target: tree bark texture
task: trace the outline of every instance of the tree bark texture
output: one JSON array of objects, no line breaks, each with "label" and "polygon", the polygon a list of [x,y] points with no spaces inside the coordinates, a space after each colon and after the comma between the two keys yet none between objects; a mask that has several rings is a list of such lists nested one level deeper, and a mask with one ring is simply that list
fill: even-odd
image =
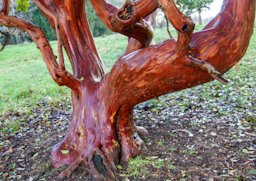
[{"label": "tree bark texture", "polygon": [[[67,169],[59,174],[58,179],[63,179],[67,177],[82,163],[87,169],[92,179],[97,180],[115,180],[116,165],[121,162],[126,162],[131,158],[140,154],[143,142],[138,135],[148,133],[145,129],[134,125],[133,118],[133,107],[142,102],[161,95],[185,89],[217,79],[224,83],[228,82],[221,75],[226,72],[242,58],[246,51],[253,31],[255,11],[255,0],[224,0],[221,11],[202,31],[193,33],[194,27],[192,20],[181,13],[176,6],[173,0],[149,0],[128,1],[119,9],[110,4],[104,0],[89,0],[101,20],[113,31],[127,36],[130,40],[126,51],[117,61],[110,72],[105,74],[103,64],[98,53],[86,19],[85,0],[33,0],[56,31],[58,46],[58,57],[55,56],[49,43],[41,30],[25,20],[8,15],[8,0],[4,0],[0,17],[0,23],[5,26],[17,27],[27,32],[32,38],[41,52],[51,76],[57,84],[69,87],[72,91],[73,114],[67,135],[61,142],[53,147],[51,157],[54,168],[64,165],[69,165]],[[147,21],[149,17],[157,8],[162,8],[167,18],[178,31],[178,40],[171,39],[156,45],[150,45],[153,35],[152,29]],[[65,49],[72,65],[73,73],[69,73],[65,68],[63,49]]]}]

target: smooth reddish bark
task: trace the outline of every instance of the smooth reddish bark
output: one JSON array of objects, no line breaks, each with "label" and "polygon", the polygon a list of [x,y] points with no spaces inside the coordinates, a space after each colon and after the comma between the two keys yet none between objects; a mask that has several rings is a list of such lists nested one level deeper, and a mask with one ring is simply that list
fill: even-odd
[{"label": "smooth reddish bark", "polygon": [[[139,138],[139,134],[148,134],[145,129],[135,126],[133,120],[133,107],[137,104],[160,95],[185,89],[216,79],[224,83],[228,82],[220,76],[227,71],[239,61],[246,52],[253,30],[255,11],[255,0],[224,0],[221,12],[201,32],[193,33],[194,27],[192,20],[182,14],[177,8],[172,0],[155,0],[151,1],[141,0],[134,2],[127,2],[119,9],[103,0],[90,0],[91,4],[103,22],[113,31],[126,35],[130,39],[126,51],[117,61],[109,74],[105,74],[103,64],[97,52],[89,27],[84,9],[85,0],[34,0],[34,2],[44,14],[55,29],[58,40],[58,57],[56,58],[48,41],[40,29],[28,22],[16,17],[8,16],[8,10],[9,2],[5,0],[0,16],[0,23],[6,26],[17,27],[29,33],[41,52],[50,74],[56,83],[69,87],[72,91],[73,114],[68,132],[63,141],[54,146],[51,157],[53,165],[57,167],[64,165],[70,166],[57,177],[61,179],[68,177],[83,162],[94,180],[115,180],[116,165],[140,154],[143,141]],[[171,39],[157,45],[149,46],[153,36],[150,26],[146,22],[148,18],[158,7],[162,8],[169,20],[178,32],[178,40]],[[66,72],[62,50],[64,46],[73,68],[73,74]]]}]

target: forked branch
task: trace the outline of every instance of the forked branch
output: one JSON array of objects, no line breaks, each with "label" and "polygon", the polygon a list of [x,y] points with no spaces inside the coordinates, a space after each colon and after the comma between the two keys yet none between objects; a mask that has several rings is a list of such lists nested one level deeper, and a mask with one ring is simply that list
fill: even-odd
[{"label": "forked branch", "polygon": [[59,27],[59,24],[58,19],[51,11],[41,4],[41,2],[37,0],[33,0],[34,2],[40,10],[44,12],[47,16],[51,17],[54,21],[54,26],[57,38],[58,53],[59,57],[59,66],[61,70],[65,71],[66,69],[65,70],[65,65],[63,51],[63,43]]},{"label": "forked branch", "polygon": [[127,36],[133,38],[137,40],[144,46],[148,46],[150,43],[153,37],[152,29],[150,27],[143,19],[149,15],[153,12],[158,8],[157,0],[150,1],[150,3],[146,0],[140,0],[135,2],[131,1],[128,1],[119,9],[110,4],[104,0],[90,0],[93,7],[100,19],[107,25],[109,29],[115,32],[118,32]]},{"label": "forked branch", "polygon": [[159,4],[160,6],[164,12],[167,19],[171,22],[174,27],[178,32],[178,39],[176,45],[176,55],[175,53],[176,58],[180,58],[181,62],[184,61],[189,61],[191,66],[192,65],[198,67],[203,70],[206,70],[209,74],[210,76],[219,81],[222,83],[228,83],[228,81],[223,78],[221,73],[218,72],[211,64],[193,57],[190,53],[192,51],[189,45],[189,44],[191,40],[195,25],[192,20],[192,19],[186,16],[178,9],[173,0],[159,0]]},{"label": "forked branch", "polygon": [[[85,8],[85,0],[75,0],[77,1],[69,0],[58,1],[46,0],[33,0],[38,7],[47,18],[51,25],[55,30],[57,35],[58,43],[58,50],[60,55],[62,54],[62,47],[64,47],[66,51],[72,66],[75,78],[82,79],[88,81],[101,81],[105,75],[104,66],[98,53],[90,30],[88,22],[86,18]],[[60,56],[60,63],[64,65],[63,60]]]},{"label": "forked branch", "polygon": [[[255,9],[254,5],[255,1],[247,0],[244,2],[237,0],[226,0],[224,4],[221,12],[218,16],[218,23],[209,23],[208,30],[204,30],[193,34],[191,40],[187,45],[190,45],[191,49],[186,49],[185,55],[177,56],[177,42],[174,40],[168,40],[160,44],[142,49],[131,54],[123,56],[120,58],[112,70],[106,82],[112,82],[109,84],[115,87],[115,91],[122,92],[123,98],[119,100],[121,105],[129,103],[129,105],[133,106],[139,103],[164,94],[181,90],[211,81],[213,78],[223,83],[228,82],[220,76],[227,71],[239,61],[246,51],[253,31]],[[163,4],[166,8],[168,4]],[[113,90],[110,86],[109,89]]]},{"label": "forked branch", "polygon": [[191,19],[183,14],[176,6],[175,2],[172,0],[159,0],[159,6],[161,7],[167,18],[178,32],[178,38],[176,46],[176,56],[178,57],[182,57],[188,54],[190,48],[189,45],[195,25]]}]

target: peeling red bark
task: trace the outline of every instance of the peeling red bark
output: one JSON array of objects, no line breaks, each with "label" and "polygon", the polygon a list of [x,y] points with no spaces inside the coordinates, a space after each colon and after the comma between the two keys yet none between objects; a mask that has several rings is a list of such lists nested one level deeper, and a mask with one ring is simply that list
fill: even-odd
[{"label": "peeling red bark", "polygon": [[[51,158],[54,166],[59,167],[63,165],[70,165],[57,178],[62,179],[68,177],[82,162],[85,166],[94,180],[115,180],[116,165],[140,154],[143,141],[139,138],[139,134],[146,134],[147,130],[135,126],[133,120],[133,107],[137,104],[152,98],[168,93],[192,87],[216,79],[224,83],[227,81],[220,76],[239,61],[246,52],[253,30],[255,11],[255,0],[224,0],[221,12],[201,32],[193,33],[194,27],[193,22],[179,11],[172,0],[156,0],[152,1],[140,0],[126,3],[119,9],[102,0],[90,0],[99,17],[111,30],[129,36],[129,44],[126,51],[118,60],[109,74],[105,75],[102,61],[97,52],[89,27],[84,10],[85,0],[33,0],[47,18],[56,31],[58,42],[58,59],[54,54],[48,41],[41,30],[30,23],[16,17],[8,16],[8,0],[5,0],[0,16],[0,23],[5,26],[13,26],[28,32],[40,50],[51,76],[57,84],[69,87],[72,91],[73,114],[68,132],[63,141],[53,147]],[[151,29],[146,23],[147,17],[151,15],[158,7],[162,8],[168,19],[179,33],[177,41],[171,39],[157,45],[149,46],[153,36]],[[66,50],[73,67],[73,75],[65,69],[62,47]]]}]

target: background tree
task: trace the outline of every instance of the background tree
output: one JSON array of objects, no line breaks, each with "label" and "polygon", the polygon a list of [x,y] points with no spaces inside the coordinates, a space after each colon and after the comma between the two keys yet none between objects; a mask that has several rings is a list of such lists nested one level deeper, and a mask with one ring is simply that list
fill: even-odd
[{"label": "background tree", "polygon": [[28,9],[25,14],[28,15],[33,23],[34,24],[39,27],[41,28],[48,40],[56,40],[56,35],[53,28],[50,25],[47,20],[42,14],[39,9],[38,9],[34,3],[31,3],[30,7]]},{"label": "background tree", "polygon": [[[48,40],[56,40],[56,37],[55,32],[48,22],[46,18],[45,18],[37,7],[33,2],[21,0],[17,0],[19,1],[10,1],[10,14],[18,16],[32,22],[32,23],[41,28]],[[7,33],[9,36],[9,44],[16,44],[23,43],[26,41],[31,41],[31,39],[27,34],[27,33],[15,28],[6,28],[2,27],[3,31]]]},{"label": "background tree", "polygon": [[[19,16],[30,21],[37,26],[41,28],[48,40],[56,40],[56,35],[53,28],[50,25],[47,20],[42,14],[35,4],[32,2],[25,0],[19,0],[14,3],[14,1],[11,1],[10,14]],[[86,9],[88,21],[92,32],[95,37],[101,36],[106,34],[110,34],[111,32],[99,19],[93,10],[89,2],[90,1],[86,1],[87,5],[86,4]],[[9,44],[23,43],[23,42],[31,40],[27,34],[22,31],[13,28],[11,29],[7,29],[2,27],[2,32],[8,34],[9,38]],[[121,0],[112,0],[111,3],[118,6],[121,6],[123,1]],[[0,42],[4,41],[4,36],[0,34]]]},{"label": "background tree", "polygon": [[[115,180],[116,164],[127,161],[141,153],[143,142],[139,136],[148,132],[143,128],[136,126],[133,121],[133,110],[134,106],[149,99],[168,93],[177,91],[208,82],[215,79],[223,83],[228,82],[221,76],[238,62],[246,52],[253,30],[255,14],[255,0],[225,0],[221,13],[208,24],[201,32],[193,33],[194,25],[191,19],[183,15],[176,6],[173,0],[154,0],[127,1],[121,8],[117,8],[104,0],[90,0],[91,5],[101,20],[111,30],[127,36],[129,40],[126,51],[122,54],[108,75],[105,73],[103,64],[97,51],[85,14],[85,0],[64,0],[60,1],[54,0],[32,0],[42,12],[56,32],[58,52],[57,57],[42,30],[24,19],[9,15],[9,0],[4,0],[0,16],[0,22],[3,26],[19,28],[29,34],[41,53],[53,80],[59,85],[70,88],[72,95],[73,115],[68,132],[63,141],[54,146],[51,157],[53,166],[58,167],[68,165],[67,169],[60,173],[57,179],[63,179],[69,176],[82,162],[94,180]],[[152,29],[147,21],[151,15],[158,7],[162,8],[167,18],[178,32],[178,40],[171,39],[156,45],[150,46],[153,36]],[[63,53],[63,47],[66,51],[71,62],[73,73],[66,71]]]},{"label": "background tree", "polygon": [[126,0],[109,0],[110,3],[118,7],[121,7],[122,5]]},{"label": "background tree", "polygon": [[105,24],[100,21],[89,2],[90,1],[86,1],[86,6],[87,18],[90,25],[90,27],[94,37],[102,36],[102,35],[106,34],[110,34],[111,32],[105,25]]},{"label": "background tree", "polygon": [[209,5],[214,1],[212,0],[177,0],[177,4],[181,10],[181,11],[190,16],[192,13],[197,12],[198,12],[199,24],[202,24],[202,16],[201,14],[204,9],[209,9]]}]

